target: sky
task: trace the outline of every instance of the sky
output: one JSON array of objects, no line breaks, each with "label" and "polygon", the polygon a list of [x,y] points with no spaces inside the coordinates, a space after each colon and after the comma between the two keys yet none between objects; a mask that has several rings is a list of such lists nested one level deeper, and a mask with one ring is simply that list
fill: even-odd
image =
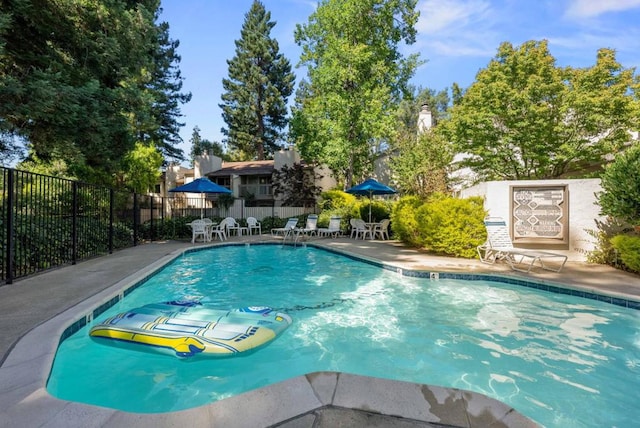
[{"label": "sky", "polygon": [[[419,17],[416,43],[401,48],[404,55],[418,53],[425,63],[419,67],[411,81],[413,85],[438,91],[451,87],[454,82],[465,89],[472,84],[478,71],[487,67],[502,42],[510,42],[516,47],[529,40],[546,40],[557,66],[589,67],[595,64],[598,48],[610,48],[616,51],[618,62],[625,68],[640,68],[640,0],[418,0]],[[191,147],[190,139],[195,126],[199,127],[202,138],[220,143],[224,138],[220,130],[225,126],[221,113],[222,79],[228,77],[228,61],[235,56],[235,44],[253,0],[163,0],[160,20],[168,22],[171,39],[181,42],[177,52],[181,57],[180,68],[184,79],[183,92],[192,92],[192,100],[181,107],[183,126],[180,133],[184,142],[180,147],[188,157]],[[280,51],[290,62],[299,80],[306,75],[306,69],[298,66],[301,49],[294,41],[295,24],[305,24],[318,5],[317,0],[261,0],[275,24],[270,36],[279,42]]]}]

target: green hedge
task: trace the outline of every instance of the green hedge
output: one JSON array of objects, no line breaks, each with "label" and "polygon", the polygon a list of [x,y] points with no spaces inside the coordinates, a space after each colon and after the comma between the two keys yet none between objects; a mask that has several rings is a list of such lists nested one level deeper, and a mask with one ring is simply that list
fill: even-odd
[{"label": "green hedge", "polygon": [[417,209],[424,203],[421,199],[415,196],[404,196],[395,205],[391,214],[391,229],[397,239],[411,246],[422,247],[421,236],[416,217]]},{"label": "green hedge", "polygon": [[392,229],[398,238],[409,245],[428,250],[438,254],[469,258],[477,257],[476,247],[486,241],[486,230],[484,224],[485,212],[482,198],[476,197],[461,199],[435,194],[426,203],[413,196],[403,198],[396,204],[392,216]]},{"label": "green hedge", "polygon": [[640,272],[640,236],[626,235],[617,235],[611,239],[611,244],[617,251],[620,258],[626,267],[631,270],[636,272]]}]

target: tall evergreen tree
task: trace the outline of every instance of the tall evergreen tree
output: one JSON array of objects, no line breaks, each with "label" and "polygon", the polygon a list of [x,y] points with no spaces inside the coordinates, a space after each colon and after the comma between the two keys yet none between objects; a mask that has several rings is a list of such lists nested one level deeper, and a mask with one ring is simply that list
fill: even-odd
[{"label": "tall evergreen tree", "polygon": [[175,53],[177,42],[169,41],[166,24],[155,25],[161,0],[56,0],[7,0],[0,2],[0,136],[0,154],[11,148],[14,141],[25,141],[32,161],[45,164],[63,160],[69,168],[68,175],[91,181],[110,181],[138,140],[155,145],[167,156],[179,156],[181,152],[175,146],[178,129],[177,122],[171,122],[180,114],[177,105],[188,100],[188,96],[179,94],[181,79],[174,66],[180,59]]},{"label": "tall evergreen tree", "polygon": [[[182,142],[179,132],[184,123],[178,120],[182,116],[179,105],[188,103],[191,99],[191,93],[181,93],[183,79],[178,65],[181,59],[177,52],[179,41],[169,39],[169,26],[165,21],[156,26],[158,33],[156,51],[153,56],[154,67],[149,88],[152,94],[153,103],[150,104],[151,112],[154,122],[148,136],[155,144],[158,149],[166,158],[184,160],[184,153],[176,146]],[[155,19],[159,16],[159,8]]]},{"label": "tall evergreen tree", "polygon": [[282,134],[287,124],[287,99],[292,94],[295,77],[291,70],[290,62],[280,53],[277,41],[269,36],[275,24],[261,2],[256,0],[247,14],[241,30],[241,38],[235,41],[236,55],[227,62],[229,69],[229,78],[223,80],[223,89],[221,108],[226,127],[221,130],[227,139],[225,144],[243,160],[255,159],[262,160],[269,157],[278,149]]},{"label": "tall evergreen tree", "polygon": [[192,164],[196,156],[199,156],[207,152],[224,160],[228,160],[223,147],[220,143],[216,142],[212,142],[206,139],[203,139],[200,134],[200,128],[196,125],[193,130],[192,135],[190,141],[192,145],[190,153],[190,159]]}]

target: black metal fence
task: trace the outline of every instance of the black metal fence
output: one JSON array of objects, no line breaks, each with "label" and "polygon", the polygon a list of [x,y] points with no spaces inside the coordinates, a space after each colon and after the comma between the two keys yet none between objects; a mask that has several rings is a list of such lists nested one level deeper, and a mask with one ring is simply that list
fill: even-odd
[{"label": "black metal fence", "polygon": [[145,229],[146,239],[155,240],[154,232],[164,220],[164,198],[119,191],[105,187],[8,168],[0,167],[0,284],[10,284],[16,279],[58,266],[74,264],[78,261],[110,253],[115,250],[137,245],[140,241],[141,225],[141,213],[148,225]]}]

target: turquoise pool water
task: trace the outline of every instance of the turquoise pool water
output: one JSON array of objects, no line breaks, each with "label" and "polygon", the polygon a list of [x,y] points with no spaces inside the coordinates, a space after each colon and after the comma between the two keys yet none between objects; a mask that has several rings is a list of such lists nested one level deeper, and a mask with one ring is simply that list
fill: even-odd
[{"label": "turquoise pool water", "polygon": [[199,406],[308,372],[329,370],[468,389],[502,400],[538,422],[549,427],[634,427],[640,419],[640,407],[637,403],[640,380],[640,312],[596,301],[492,282],[408,278],[365,263],[311,247],[284,247],[277,245],[226,246],[187,254],[158,272],[119,303],[101,315],[98,320],[150,303],[192,298],[222,308],[265,305],[287,311],[295,321],[278,339],[253,354],[231,358],[180,360],[170,356],[95,343],[88,336],[89,325],[60,343],[48,384],[49,393],[59,398],[135,412],[166,412]]}]

